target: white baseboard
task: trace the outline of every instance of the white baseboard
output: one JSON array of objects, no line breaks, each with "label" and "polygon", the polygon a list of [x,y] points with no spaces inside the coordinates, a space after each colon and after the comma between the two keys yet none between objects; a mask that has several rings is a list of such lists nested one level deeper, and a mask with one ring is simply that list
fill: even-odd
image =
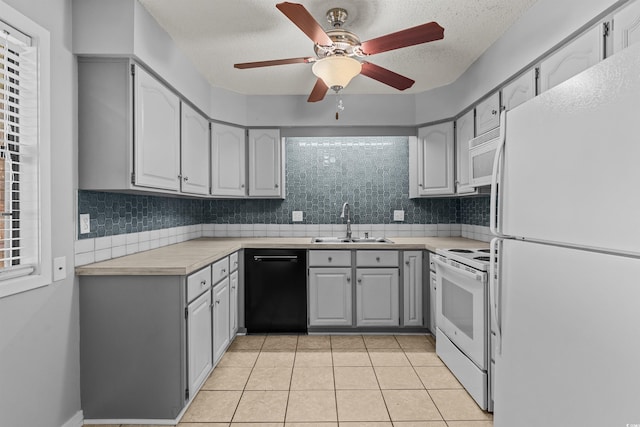
[{"label": "white baseboard", "polygon": [[79,411],[75,414],[60,427],[82,427],[84,423],[83,411]]}]

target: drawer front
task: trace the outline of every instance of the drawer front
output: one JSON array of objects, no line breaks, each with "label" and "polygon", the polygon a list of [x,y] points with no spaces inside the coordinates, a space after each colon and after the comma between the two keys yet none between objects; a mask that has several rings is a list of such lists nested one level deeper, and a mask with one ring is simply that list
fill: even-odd
[{"label": "drawer front", "polygon": [[386,251],[384,250],[380,251],[374,250],[368,251],[360,250],[356,252],[356,265],[359,267],[397,267],[399,264],[398,251]]},{"label": "drawer front", "polygon": [[229,256],[229,264],[230,272],[236,271],[238,268],[238,252],[235,252]]},{"label": "drawer front", "polygon": [[216,262],[212,266],[212,276],[213,284],[217,283],[228,276],[229,272],[229,257],[226,257]]},{"label": "drawer front", "polygon": [[351,251],[347,250],[311,250],[309,253],[309,266],[336,266],[347,267],[351,266]]},{"label": "drawer front", "polygon": [[187,277],[187,301],[189,302],[193,300],[204,292],[210,288],[212,279],[211,274],[211,266],[208,266],[192,274]]}]

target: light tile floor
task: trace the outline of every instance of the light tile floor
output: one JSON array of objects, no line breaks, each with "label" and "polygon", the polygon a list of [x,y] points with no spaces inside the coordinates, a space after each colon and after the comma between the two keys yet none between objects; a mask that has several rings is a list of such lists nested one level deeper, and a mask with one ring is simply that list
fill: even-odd
[{"label": "light tile floor", "polygon": [[482,411],[437,356],[432,337],[421,335],[356,335],[323,336],[319,335],[254,335],[237,337],[203,386],[177,427],[386,427],[493,427],[492,414]]}]

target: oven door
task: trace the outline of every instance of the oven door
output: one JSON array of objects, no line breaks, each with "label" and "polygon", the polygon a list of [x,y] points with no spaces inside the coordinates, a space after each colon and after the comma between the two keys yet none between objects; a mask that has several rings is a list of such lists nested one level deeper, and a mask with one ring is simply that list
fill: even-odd
[{"label": "oven door", "polygon": [[444,260],[440,257],[435,257],[437,282],[436,321],[439,329],[468,357],[482,370],[487,370],[487,298],[486,293],[487,287],[486,274],[480,271],[471,272],[451,264],[449,260]]}]

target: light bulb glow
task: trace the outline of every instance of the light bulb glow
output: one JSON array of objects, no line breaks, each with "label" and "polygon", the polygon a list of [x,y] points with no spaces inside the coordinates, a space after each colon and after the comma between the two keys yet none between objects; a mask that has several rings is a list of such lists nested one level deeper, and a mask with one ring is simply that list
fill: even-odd
[{"label": "light bulb glow", "polygon": [[313,73],[323,81],[329,88],[343,88],[347,86],[353,77],[357,75],[361,72],[362,66],[358,60],[345,56],[329,56],[315,62],[312,67]]}]

